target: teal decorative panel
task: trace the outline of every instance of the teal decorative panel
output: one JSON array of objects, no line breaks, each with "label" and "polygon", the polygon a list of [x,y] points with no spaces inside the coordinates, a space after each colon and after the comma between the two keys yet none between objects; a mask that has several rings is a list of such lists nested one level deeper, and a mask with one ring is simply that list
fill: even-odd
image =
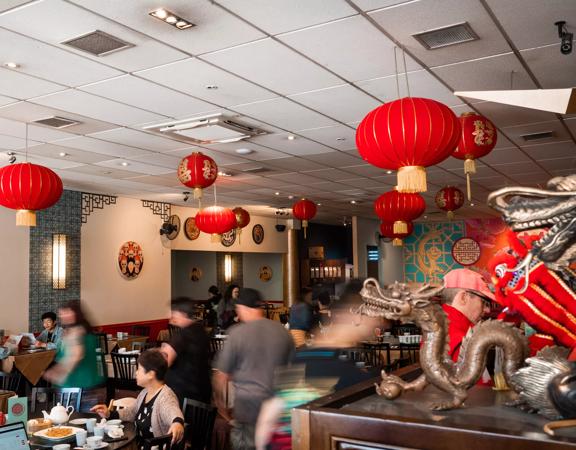
[{"label": "teal decorative panel", "polygon": [[412,282],[438,284],[442,284],[444,274],[452,269],[463,267],[454,261],[451,251],[454,242],[465,235],[465,227],[464,220],[438,223],[415,223],[413,234],[404,240],[405,274],[405,282]]}]

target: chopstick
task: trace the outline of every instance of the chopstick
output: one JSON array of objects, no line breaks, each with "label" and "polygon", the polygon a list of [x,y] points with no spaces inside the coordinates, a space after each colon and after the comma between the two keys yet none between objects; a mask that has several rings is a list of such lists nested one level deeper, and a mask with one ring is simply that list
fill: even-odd
[{"label": "chopstick", "polygon": [[112,412],[113,405],[114,403],[114,399],[111,399],[108,406],[108,413]]}]

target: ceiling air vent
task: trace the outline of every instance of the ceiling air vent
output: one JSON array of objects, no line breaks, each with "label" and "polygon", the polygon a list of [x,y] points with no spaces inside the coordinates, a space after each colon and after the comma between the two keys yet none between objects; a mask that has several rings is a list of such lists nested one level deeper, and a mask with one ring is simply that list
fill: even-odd
[{"label": "ceiling air vent", "polygon": [[32,122],[34,123],[60,129],[79,124],[81,122],[70,119],[54,116],[34,121]]},{"label": "ceiling air vent", "polygon": [[463,23],[457,24],[418,33],[412,36],[421,43],[426,49],[431,50],[445,47],[472,41],[480,39],[477,35],[466,21]]},{"label": "ceiling air vent", "polygon": [[259,166],[261,167],[248,168],[243,170],[244,173],[259,173],[270,172],[271,170],[271,169],[264,167],[263,167]]},{"label": "ceiling air vent", "polygon": [[144,127],[143,129],[162,135],[171,137],[178,140],[195,144],[231,143],[268,133],[265,131],[243,123],[219,113],[209,115],[150,126]]},{"label": "ceiling air vent", "polygon": [[71,39],[61,43],[76,49],[89,53],[95,56],[104,56],[123,49],[133,47],[134,45],[101,31],[97,30],[96,31]]},{"label": "ceiling air vent", "polygon": [[554,132],[552,131],[544,131],[546,132],[541,132],[522,135],[521,134],[521,138],[525,141],[528,142],[547,139],[554,137]]}]

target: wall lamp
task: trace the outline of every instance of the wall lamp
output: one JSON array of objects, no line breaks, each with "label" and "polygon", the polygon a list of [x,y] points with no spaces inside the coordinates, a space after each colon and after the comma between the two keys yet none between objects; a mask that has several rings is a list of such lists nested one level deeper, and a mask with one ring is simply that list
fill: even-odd
[{"label": "wall lamp", "polygon": [[66,289],[66,246],[67,236],[64,234],[53,234],[52,251],[52,275],[53,289]]},{"label": "wall lamp", "polygon": [[224,260],[224,278],[226,283],[230,283],[232,280],[232,271],[233,273],[232,259],[230,254],[226,254]]}]

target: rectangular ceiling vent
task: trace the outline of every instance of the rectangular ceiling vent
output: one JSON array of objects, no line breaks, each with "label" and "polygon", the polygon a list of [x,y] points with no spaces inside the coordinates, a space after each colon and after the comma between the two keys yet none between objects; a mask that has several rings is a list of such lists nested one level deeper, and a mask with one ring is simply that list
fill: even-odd
[{"label": "rectangular ceiling vent", "polygon": [[128,48],[133,47],[134,45],[104,32],[97,30],[87,34],[62,42],[61,44],[69,46],[75,49],[89,53],[95,56],[104,56],[117,51]]},{"label": "rectangular ceiling vent", "polygon": [[244,173],[259,173],[270,172],[271,170],[271,169],[264,167],[263,167],[259,166],[261,167],[248,168],[243,170]]},{"label": "rectangular ceiling vent", "polygon": [[47,118],[34,121],[32,122],[34,123],[50,127],[59,129],[64,128],[75,125],[80,124],[81,122],[56,116],[52,116]]},{"label": "rectangular ceiling vent", "polygon": [[540,140],[549,139],[555,136],[553,131],[544,131],[546,132],[541,132],[522,135],[521,136],[521,137],[524,141],[529,142]]},{"label": "rectangular ceiling vent", "polygon": [[220,113],[209,115],[150,126],[142,128],[152,132],[190,143],[195,144],[233,143],[256,136],[265,134],[268,132],[243,123]]},{"label": "rectangular ceiling vent", "polygon": [[461,23],[418,33],[413,35],[416,40],[427,49],[431,50],[445,47],[472,41],[480,39],[467,22]]}]

